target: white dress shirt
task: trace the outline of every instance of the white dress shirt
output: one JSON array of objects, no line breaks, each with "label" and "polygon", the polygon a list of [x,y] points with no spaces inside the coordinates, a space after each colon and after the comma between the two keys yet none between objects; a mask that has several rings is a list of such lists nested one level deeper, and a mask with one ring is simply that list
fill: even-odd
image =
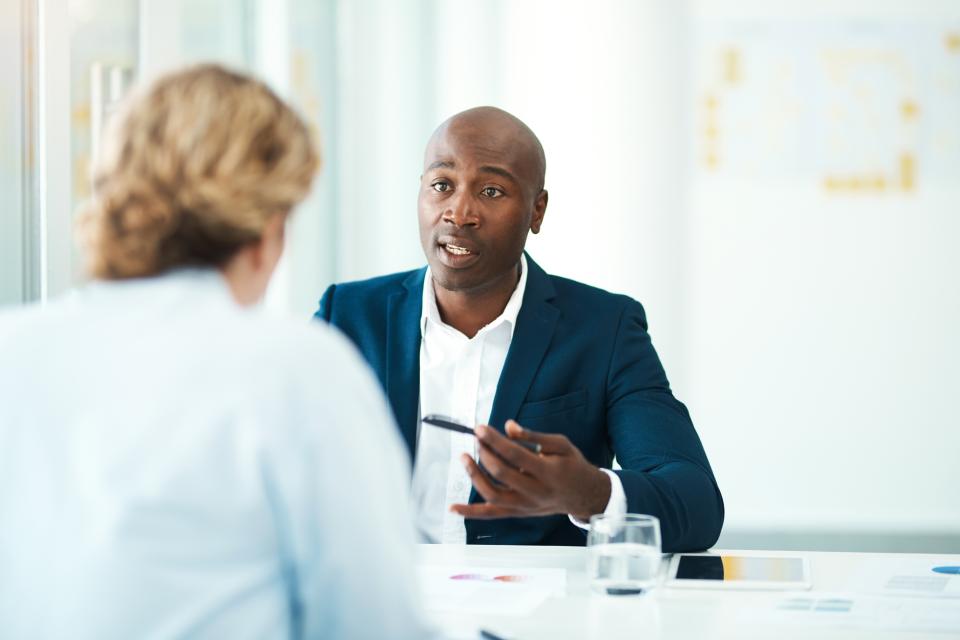
[{"label": "white dress shirt", "polygon": [[[500,316],[470,338],[442,321],[438,310],[431,272],[428,267],[424,280],[421,321],[420,372],[420,415],[440,414],[467,425],[488,424],[498,383],[509,350],[526,286],[528,269],[525,255],[521,257],[521,274],[518,284]],[[476,437],[420,424],[415,460],[412,492],[420,529],[428,541],[450,544],[465,544],[466,531],[463,517],[448,510],[451,504],[468,502],[472,485],[459,457],[465,452],[477,459]],[[604,469],[611,479],[611,494],[605,513],[626,513],[626,499],[619,477]],[[571,521],[583,529],[588,525],[571,517]]]},{"label": "white dress shirt", "polygon": [[377,383],[351,345],[325,325],[272,318],[259,311],[238,308],[218,272],[197,270],[140,280],[94,284],[65,301],[0,314],[0,635],[12,638],[422,638],[427,633],[420,622],[413,556],[414,530],[408,512],[409,469],[403,447]]}]

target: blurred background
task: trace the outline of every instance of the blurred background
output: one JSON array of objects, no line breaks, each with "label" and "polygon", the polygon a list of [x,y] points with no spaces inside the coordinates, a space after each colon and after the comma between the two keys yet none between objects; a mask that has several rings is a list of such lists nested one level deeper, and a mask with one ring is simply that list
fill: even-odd
[{"label": "blurred background", "polygon": [[424,263],[417,234],[416,201],[424,142],[437,124],[462,108],[491,103],[515,113],[539,135],[547,152],[550,204],[543,231],[527,247],[546,271],[631,295],[645,304],[654,340],[676,393],[689,407],[726,499],[727,519],[720,547],[960,552],[960,3],[953,0],[812,0],[754,1],[594,0],[588,3],[542,0],[0,0],[0,172],[0,306],[47,300],[83,283],[82,261],[72,242],[72,212],[90,192],[89,170],[103,123],[130,85],[187,62],[216,60],[258,74],[303,111],[321,138],[326,166],[312,196],[293,218],[289,249],[267,299],[268,307],[309,317],[328,283],[419,267]]}]

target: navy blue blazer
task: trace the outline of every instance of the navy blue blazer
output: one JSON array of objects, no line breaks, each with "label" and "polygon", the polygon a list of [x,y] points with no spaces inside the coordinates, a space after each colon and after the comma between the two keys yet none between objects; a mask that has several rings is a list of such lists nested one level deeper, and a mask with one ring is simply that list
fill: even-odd
[{"label": "navy blue blazer", "polygon": [[[609,468],[615,455],[623,470],[616,471],[623,484],[629,512],[656,515],[660,520],[664,552],[706,549],[717,541],[724,517],[723,499],[686,407],[672,395],[666,375],[650,340],[643,308],[634,299],[547,274],[528,256],[529,273],[523,302],[494,399],[489,424],[502,431],[507,420],[513,418],[526,428],[566,435],[594,465]],[[355,344],[379,377],[411,456],[415,453],[419,396],[419,358],[422,293],[426,268],[357,282],[333,285],[324,292],[315,317],[335,325]],[[466,521],[467,543],[508,544],[584,545],[586,533],[572,524],[564,514],[555,516]],[[474,489],[469,502],[483,501]]]}]

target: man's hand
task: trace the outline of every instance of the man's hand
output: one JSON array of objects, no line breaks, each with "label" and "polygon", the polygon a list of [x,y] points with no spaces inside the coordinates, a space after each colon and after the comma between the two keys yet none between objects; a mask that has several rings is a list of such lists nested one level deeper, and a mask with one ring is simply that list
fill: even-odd
[{"label": "man's hand", "polygon": [[[483,519],[568,514],[585,522],[591,515],[605,511],[611,491],[610,480],[600,469],[589,463],[566,436],[529,431],[512,420],[506,423],[507,438],[487,425],[478,425],[475,430],[478,439],[481,468],[469,455],[464,454],[461,458],[475,488],[487,502],[480,504],[453,504],[450,510],[470,519]],[[541,445],[541,454],[534,453],[511,440],[523,440]]]}]

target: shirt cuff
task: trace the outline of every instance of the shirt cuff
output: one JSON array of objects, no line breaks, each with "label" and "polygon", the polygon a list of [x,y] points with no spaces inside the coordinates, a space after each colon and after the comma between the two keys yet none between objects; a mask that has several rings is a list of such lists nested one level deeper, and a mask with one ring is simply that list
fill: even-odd
[{"label": "shirt cuff", "polygon": [[[608,469],[600,468],[609,477],[611,485],[611,491],[609,500],[603,514],[613,516],[621,516],[625,514],[627,510],[627,502],[622,483],[618,475]],[[589,522],[581,521],[568,513],[569,520],[576,526],[585,530],[589,529]]]}]

